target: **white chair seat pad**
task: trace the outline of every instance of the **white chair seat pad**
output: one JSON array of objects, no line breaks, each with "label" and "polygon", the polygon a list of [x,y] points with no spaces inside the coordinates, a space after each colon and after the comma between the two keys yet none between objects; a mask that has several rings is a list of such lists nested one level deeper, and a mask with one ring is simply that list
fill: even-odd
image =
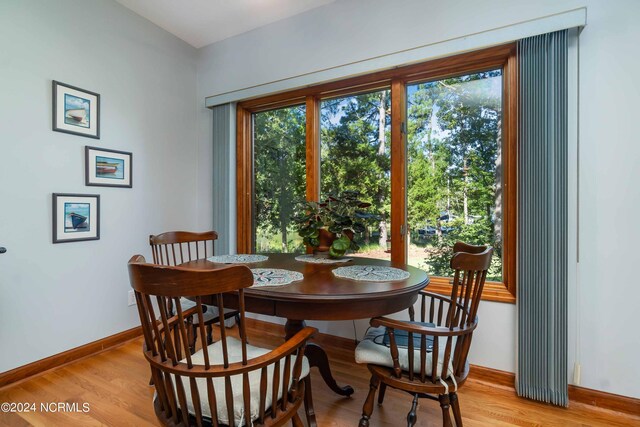
[{"label": "white chair seat pad", "polygon": [[[383,343],[383,339],[386,333],[386,327],[370,327],[367,331],[363,339],[358,345],[355,351],[355,359],[358,364],[371,364],[393,368],[393,361],[389,347]],[[408,348],[398,345],[398,359],[401,369],[405,371],[409,371],[409,353]],[[447,337],[438,337],[438,363],[437,370],[439,376],[442,371]],[[414,346],[414,373],[420,373],[421,367],[420,350],[418,345]],[[431,350],[426,355],[425,368],[426,372],[430,374],[432,369],[433,360]],[[453,375],[453,364],[451,359],[448,368],[448,377]],[[451,356],[452,360],[456,342],[456,337],[452,339]],[[414,341],[416,341],[420,335],[414,333]]]},{"label": "white chair seat pad", "polygon": [[[245,424],[245,410],[243,400],[243,385],[242,375],[233,375],[231,379],[233,394],[234,422],[237,427]],[[250,393],[250,417],[251,421],[257,420],[259,413],[261,368],[249,373]],[[213,379],[214,390],[216,395],[217,413],[217,419],[220,423],[234,425],[229,423],[225,394],[225,381],[223,377]],[[203,417],[213,418],[209,407],[206,378],[197,378],[196,382],[198,389]],[[229,363],[240,362],[242,358],[242,342],[234,338],[228,337],[227,344]],[[207,346],[211,365],[223,365],[222,348],[222,341]],[[267,366],[267,393],[265,405],[266,409],[270,408],[272,401],[271,389],[272,390],[274,364]],[[182,377],[189,412],[195,416],[195,411],[190,390],[189,378]],[[247,344],[247,358],[252,359],[268,353],[270,350]],[[204,365],[204,358],[203,349],[191,356],[194,365]],[[284,367],[284,357],[280,362],[280,383],[278,395],[279,400],[283,393]],[[300,379],[305,378],[309,373],[309,363],[305,356],[303,360]],[[289,374],[289,388],[293,382],[291,377],[294,367],[295,355],[291,355],[291,370]],[[186,364],[186,358],[181,361]]]}]

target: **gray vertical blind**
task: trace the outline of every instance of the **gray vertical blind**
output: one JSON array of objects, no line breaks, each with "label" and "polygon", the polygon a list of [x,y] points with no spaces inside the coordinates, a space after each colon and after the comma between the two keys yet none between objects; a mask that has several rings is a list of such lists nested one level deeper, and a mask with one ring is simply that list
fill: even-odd
[{"label": "gray vertical blind", "polygon": [[219,236],[216,245],[216,254],[229,254],[231,247],[231,216],[230,203],[236,198],[231,193],[232,180],[235,176],[231,160],[235,158],[233,150],[233,121],[231,104],[225,104],[212,108],[213,120],[213,225]]},{"label": "gray vertical blind", "polygon": [[568,199],[567,178],[568,156],[568,91],[568,35],[566,30],[523,39],[519,43],[520,77],[519,227],[518,250],[518,372],[517,391],[520,396],[564,406],[568,406],[567,357],[568,311],[567,250]]}]

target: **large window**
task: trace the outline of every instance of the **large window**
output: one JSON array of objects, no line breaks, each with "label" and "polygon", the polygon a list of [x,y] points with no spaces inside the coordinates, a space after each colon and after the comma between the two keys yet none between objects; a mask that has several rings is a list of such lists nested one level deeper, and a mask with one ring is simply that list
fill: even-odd
[{"label": "large window", "polygon": [[302,240],[290,222],[296,204],[304,201],[306,188],[305,157],[305,109],[304,105],[256,113],[253,115],[254,177],[254,207],[253,211],[254,221],[254,233],[255,251],[260,252],[304,252]]},{"label": "large window", "polygon": [[369,223],[365,231],[354,237],[362,249],[359,255],[390,259],[392,263],[416,265],[427,270],[431,277],[430,290],[445,293],[450,291],[448,263],[455,240],[494,246],[495,255],[482,298],[507,302],[515,302],[515,272],[517,163],[517,87],[514,44],[484,50],[390,70],[238,103],[237,124],[238,250],[243,252],[260,251],[304,251],[300,239],[290,221],[294,204],[303,200],[320,200],[344,190],[357,190],[380,216]]},{"label": "large window", "polygon": [[371,203],[370,211],[380,214],[380,218],[365,223],[366,228],[363,233],[358,233],[353,237],[361,249],[354,255],[386,259],[390,258],[387,246],[390,212],[390,192],[391,188],[390,175],[390,90],[383,90],[370,93],[324,100],[320,103],[321,125],[320,137],[321,145],[321,198],[339,194],[346,190],[360,191],[362,200]]},{"label": "large window", "polygon": [[494,281],[502,281],[502,189],[501,144],[502,114],[502,69],[487,71],[407,86],[408,150],[408,222],[410,231],[408,263],[425,269],[432,276],[447,276],[453,245],[457,240],[473,244],[489,244],[495,248],[493,262],[487,278]]}]

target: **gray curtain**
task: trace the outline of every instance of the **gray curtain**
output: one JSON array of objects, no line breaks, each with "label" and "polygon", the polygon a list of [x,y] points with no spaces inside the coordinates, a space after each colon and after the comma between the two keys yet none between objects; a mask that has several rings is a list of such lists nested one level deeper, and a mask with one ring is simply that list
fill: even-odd
[{"label": "gray curtain", "polygon": [[235,122],[234,118],[235,110],[231,104],[225,104],[212,108],[213,120],[213,221],[214,229],[219,236],[215,246],[216,254],[228,254],[231,250],[231,239],[236,237],[232,235],[232,213],[235,209],[231,205],[236,195],[231,193],[235,180]]},{"label": "gray curtain", "polygon": [[568,32],[565,30],[524,39],[519,42],[520,86],[519,180],[518,271],[517,297],[518,305],[518,370],[517,391],[520,396],[564,406],[568,406],[567,362],[568,305],[567,300],[568,285],[567,276],[567,214],[568,120],[567,96],[568,82]]}]

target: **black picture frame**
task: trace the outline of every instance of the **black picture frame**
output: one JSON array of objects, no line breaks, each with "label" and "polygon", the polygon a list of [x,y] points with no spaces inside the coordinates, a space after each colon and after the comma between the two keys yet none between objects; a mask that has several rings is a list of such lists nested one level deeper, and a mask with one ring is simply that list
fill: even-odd
[{"label": "black picture frame", "polygon": [[96,139],[100,139],[100,94],[54,80],[52,82],[52,130],[59,132]]},{"label": "black picture frame", "polygon": [[85,146],[85,186],[111,187],[132,188],[132,183],[133,153],[122,151],[89,146]]},{"label": "black picture frame", "polygon": [[52,241],[54,244],[59,243],[63,243],[96,240],[100,240],[100,195],[92,194],[52,193]]}]

